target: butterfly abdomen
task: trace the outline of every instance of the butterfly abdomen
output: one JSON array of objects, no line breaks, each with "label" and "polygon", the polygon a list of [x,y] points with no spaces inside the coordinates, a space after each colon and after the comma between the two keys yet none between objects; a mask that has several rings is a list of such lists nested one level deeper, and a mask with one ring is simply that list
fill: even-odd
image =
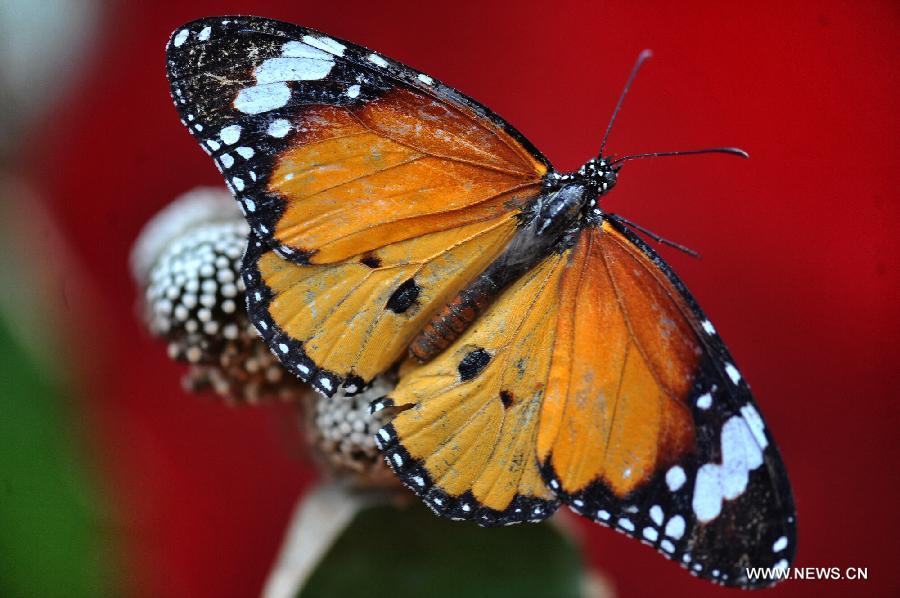
[{"label": "butterfly abdomen", "polygon": [[490,268],[475,279],[476,280],[462,291],[433,317],[413,341],[410,347],[410,353],[422,362],[428,361],[448,346],[466,330],[473,321],[477,319],[492,302],[501,289],[489,274]]},{"label": "butterfly abdomen", "polygon": [[540,195],[526,212],[527,218],[502,254],[431,319],[410,345],[410,353],[422,362],[428,361],[446,348],[455,340],[487,309],[506,287],[550,254],[561,238],[575,221],[588,194],[588,190],[582,183],[574,183]]}]

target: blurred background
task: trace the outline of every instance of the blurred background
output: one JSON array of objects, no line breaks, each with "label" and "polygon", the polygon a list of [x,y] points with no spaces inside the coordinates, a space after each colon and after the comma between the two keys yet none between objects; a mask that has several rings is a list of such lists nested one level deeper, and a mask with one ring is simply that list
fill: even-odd
[{"label": "blurred background", "polygon": [[[733,145],[749,150],[749,162],[714,156],[629,163],[604,207],[701,252],[701,261],[663,250],[730,345],[778,441],[794,485],[799,517],[798,567],[868,567],[867,582],[793,581],[768,592],[773,596],[900,595],[896,564],[898,484],[898,251],[900,5],[893,1],[847,2],[473,2],[469,3],[248,1],[144,2],[72,0],[0,0],[0,578],[2,596],[257,596],[275,557],[293,504],[314,483],[289,409],[282,405],[237,408],[183,393],[179,380],[184,371],[141,326],[128,267],[128,251],[143,224],[173,197],[197,185],[222,185],[216,169],[178,122],[165,79],[164,46],[171,31],[187,20],[214,14],[243,13],[290,20],[372,48],[435,76],[491,107],[531,139],[561,169],[575,168],[594,153],[632,61],[645,46],[656,52],[630,93],[608,147],[616,153]],[[604,571],[618,596],[724,595],[727,591],[695,579],[638,543],[589,523],[578,524],[586,562]]]}]

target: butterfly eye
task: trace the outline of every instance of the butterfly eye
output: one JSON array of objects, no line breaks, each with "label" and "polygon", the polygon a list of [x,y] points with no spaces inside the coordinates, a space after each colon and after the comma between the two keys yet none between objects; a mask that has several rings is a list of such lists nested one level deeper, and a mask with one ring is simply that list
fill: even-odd
[{"label": "butterfly eye", "polygon": [[617,175],[615,171],[611,170],[608,170],[603,173],[603,181],[605,185],[604,189],[609,189],[613,187],[616,183],[617,179]]}]

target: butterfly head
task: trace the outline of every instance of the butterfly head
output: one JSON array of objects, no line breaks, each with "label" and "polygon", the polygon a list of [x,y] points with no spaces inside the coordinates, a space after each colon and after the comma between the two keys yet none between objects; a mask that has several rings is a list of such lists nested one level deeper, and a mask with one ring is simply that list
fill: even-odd
[{"label": "butterfly head", "polygon": [[621,166],[613,164],[609,159],[601,157],[592,159],[586,163],[577,171],[576,175],[585,181],[589,188],[599,196],[606,194],[616,185],[618,172]]}]

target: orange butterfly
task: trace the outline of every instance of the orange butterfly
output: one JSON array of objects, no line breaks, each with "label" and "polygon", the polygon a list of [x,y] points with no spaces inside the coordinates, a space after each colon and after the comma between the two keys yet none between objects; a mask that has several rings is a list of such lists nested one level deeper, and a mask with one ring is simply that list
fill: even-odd
[{"label": "orange butterfly", "polygon": [[[434,79],[366,49],[305,28],[255,17],[214,17],[189,23],[174,33],[167,48],[169,81],[182,121],[215,160],[253,229],[243,266],[250,317],[272,350],[291,371],[326,395],[356,393],[408,356],[395,389],[372,404],[374,411],[392,405],[398,413],[378,434],[378,443],[398,477],[440,515],[491,525],[543,520],[563,502],[582,515],[639,539],[703,577],[726,585],[753,586],[772,582],[748,577],[746,567],[788,567],[796,550],[794,503],[782,460],[726,347],[679,279],[623,218],[603,211],[597,201],[613,188],[624,160],[660,153],[609,159],[602,154],[571,174],[560,174],[522,135],[488,109]],[[727,147],[700,151],[741,152]]]}]

